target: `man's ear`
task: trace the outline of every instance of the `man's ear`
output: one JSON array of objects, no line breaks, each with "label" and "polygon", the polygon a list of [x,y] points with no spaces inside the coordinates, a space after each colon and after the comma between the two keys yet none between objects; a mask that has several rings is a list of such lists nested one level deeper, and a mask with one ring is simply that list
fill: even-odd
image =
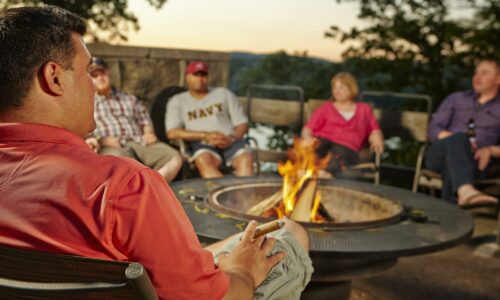
[{"label": "man's ear", "polygon": [[58,64],[52,61],[49,61],[42,66],[38,74],[40,85],[43,91],[49,94],[54,96],[58,96],[62,95],[64,90],[62,83],[63,68]]}]

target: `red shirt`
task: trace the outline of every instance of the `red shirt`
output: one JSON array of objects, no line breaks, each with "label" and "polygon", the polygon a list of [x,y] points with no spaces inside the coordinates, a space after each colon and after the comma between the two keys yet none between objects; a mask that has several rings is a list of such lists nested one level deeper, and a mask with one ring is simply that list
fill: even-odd
[{"label": "red shirt", "polygon": [[375,130],[380,128],[374,116],[371,108],[367,103],[356,102],[356,110],[352,118],[347,120],[340,114],[331,101],[326,101],[317,109],[313,113],[305,126],[310,129],[315,137],[321,137],[359,152],[366,142],[370,134]]},{"label": "red shirt", "polygon": [[229,286],[229,276],[215,266],[212,254],[201,247],[191,224],[180,204],[162,177],[156,172],[130,159],[95,154],[81,138],[68,131],[55,127],[31,124],[0,124],[0,244],[21,248],[107,259],[126,261],[137,261],[145,266],[161,299],[218,299],[224,296]]}]

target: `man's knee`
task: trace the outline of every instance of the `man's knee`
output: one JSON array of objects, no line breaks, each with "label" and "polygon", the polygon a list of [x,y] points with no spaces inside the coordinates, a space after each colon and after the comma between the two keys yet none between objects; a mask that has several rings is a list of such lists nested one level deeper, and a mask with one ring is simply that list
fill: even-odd
[{"label": "man's knee", "polygon": [[183,160],[182,156],[178,153],[177,153],[170,159],[168,163],[170,163],[175,166],[178,167],[182,166],[183,162]]},{"label": "man's knee", "polygon": [[211,153],[205,152],[206,153],[202,153],[197,156],[194,162],[198,168],[216,168],[218,169],[221,163],[220,159],[219,159]]},{"label": "man's knee", "polygon": [[234,158],[231,162],[232,167],[235,168],[237,173],[243,176],[249,176],[253,175],[253,157],[251,152],[248,151],[241,154]]},{"label": "man's knee", "polygon": [[298,241],[300,245],[302,245],[306,252],[309,251],[309,239],[306,230],[299,224],[291,220],[286,219],[288,220],[284,220],[285,224],[284,228],[294,236],[294,238]]}]

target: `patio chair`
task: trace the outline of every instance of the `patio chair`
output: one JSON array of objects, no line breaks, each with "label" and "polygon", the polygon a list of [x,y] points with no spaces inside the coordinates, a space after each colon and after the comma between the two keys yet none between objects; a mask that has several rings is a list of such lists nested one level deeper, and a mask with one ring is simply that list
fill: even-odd
[{"label": "patio chair", "polygon": [[70,299],[74,300],[81,299],[158,299],[156,292],[150,280],[146,271],[141,264],[135,263],[88,258],[84,257],[49,253],[0,246],[0,299],[6,300],[11,299]]},{"label": "patio chair", "polygon": [[[416,160],[415,173],[412,189],[413,192],[418,192],[420,186],[429,189],[431,195],[435,196],[436,191],[443,189],[443,182],[441,174],[432,170],[424,168],[425,154],[431,143],[426,139],[426,140],[419,150],[417,161]],[[500,159],[494,159],[491,166],[488,168],[488,172],[485,179],[480,179],[475,181],[474,184],[478,189],[488,194],[498,197],[500,196]]]},{"label": "patio chair", "polygon": [[[373,181],[377,186],[380,181],[380,163],[381,155],[379,154],[372,153],[369,148],[363,148],[358,155],[359,157],[358,164],[349,167],[345,170],[339,173],[338,176],[341,177],[355,179],[359,179],[369,181]],[[326,101],[330,101],[331,100],[317,99],[309,99],[307,107],[306,115],[310,116],[319,106]]]},{"label": "patio chair", "polygon": [[[247,109],[248,118],[251,125],[260,124],[266,126],[275,126],[288,127],[294,134],[299,134],[303,126],[304,112],[304,93],[302,88],[298,86],[286,85],[258,84],[251,84],[247,89],[247,93],[246,98],[241,96],[240,100]],[[268,162],[276,163],[287,159],[287,150],[271,149],[265,149],[249,131],[247,138],[252,140],[254,160],[258,162],[256,166],[257,170],[256,174],[260,174],[261,164]],[[257,97],[258,93],[266,95],[268,97]],[[284,96],[291,99],[286,100]]]},{"label": "patio chair", "polygon": [[[428,116],[432,105],[431,98],[425,95],[403,93],[372,91],[363,91],[359,97],[359,101],[368,103],[372,106],[374,114],[381,127],[385,139],[393,137],[398,137],[404,140],[409,140],[425,143],[428,120]],[[376,184],[380,184],[381,155],[372,153],[367,146],[359,152],[359,163],[350,167],[345,171],[339,173],[339,177],[342,177],[372,181]],[[308,103],[309,115],[326,100],[309,99]]]},{"label": "patio chair", "polygon": [[190,177],[195,171],[195,167],[190,162],[191,156],[187,148],[187,144],[181,140],[169,140],[166,135],[165,119],[166,117],[166,107],[169,100],[176,94],[186,91],[185,88],[178,86],[171,86],[162,90],[154,99],[150,107],[150,114],[156,135],[160,141],[170,144],[178,149],[185,162],[182,168],[181,175],[183,179]]},{"label": "patio chair", "polygon": [[[420,143],[426,143],[427,129],[430,117],[430,113],[432,106],[432,99],[427,95],[408,93],[373,91],[363,91],[358,100],[368,103],[372,106],[376,118],[379,123],[385,139],[387,140],[393,137],[399,138],[403,141],[414,141]],[[375,176],[379,176],[381,167],[380,158],[375,158]]]},{"label": "patio chair", "polygon": [[[196,167],[193,162],[191,154],[185,141],[181,140],[169,140],[166,135],[165,121],[166,113],[166,107],[169,100],[176,94],[186,91],[185,88],[178,86],[172,86],[164,89],[156,96],[150,108],[150,114],[154,127],[156,135],[160,141],[171,144],[178,149],[185,162],[182,169],[182,178],[186,179],[191,177],[195,177],[198,173]],[[229,167],[221,167],[223,174],[230,174],[233,170]],[[255,145],[255,140],[248,136],[246,139],[250,145]]]}]

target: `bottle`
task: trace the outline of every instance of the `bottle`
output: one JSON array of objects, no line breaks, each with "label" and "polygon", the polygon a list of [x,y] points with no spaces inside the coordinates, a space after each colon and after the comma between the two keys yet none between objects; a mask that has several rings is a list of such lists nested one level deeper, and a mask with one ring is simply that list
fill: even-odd
[{"label": "bottle", "polygon": [[467,129],[466,133],[468,137],[473,151],[475,151],[477,147],[476,140],[476,136],[474,119],[472,118],[470,118],[467,125]]}]

